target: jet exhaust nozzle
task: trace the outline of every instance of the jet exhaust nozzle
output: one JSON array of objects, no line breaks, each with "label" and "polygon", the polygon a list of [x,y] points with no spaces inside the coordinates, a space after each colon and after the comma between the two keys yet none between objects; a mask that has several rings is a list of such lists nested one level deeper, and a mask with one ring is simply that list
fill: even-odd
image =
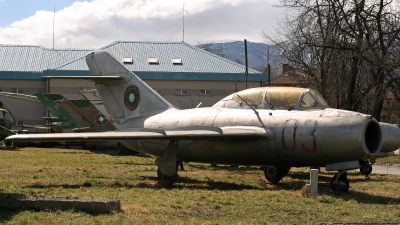
[{"label": "jet exhaust nozzle", "polygon": [[364,148],[369,154],[374,155],[375,155],[381,151],[382,145],[382,133],[380,124],[375,120],[371,120],[365,125],[363,133]]}]

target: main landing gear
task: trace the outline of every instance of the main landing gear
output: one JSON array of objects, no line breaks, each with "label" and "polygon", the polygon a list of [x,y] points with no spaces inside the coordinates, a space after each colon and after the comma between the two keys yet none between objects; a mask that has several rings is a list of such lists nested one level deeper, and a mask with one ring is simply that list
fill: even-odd
[{"label": "main landing gear", "polygon": [[291,168],[292,167],[282,167],[273,166],[269,167],[265,167],[263,168],[264,174],[267,180],[273,184],[277,184],[283,177],[287,176]]},{"label": "main landing gear", "polygon": [[336,174],[334,176],[331,181],[331,187],[333,191],[337,191],[346,192],[349,190],[349,181],[347,178],[347,171],[345,170],[341,171],[340,171]]},{"label": "main landing gear", "polygon": [[369,178],[369,174],[371,174],[372,170],[372,166],[375,162],[375,159],[371,159],[370,162],[366,161],[363,161],[363,162],[360,168],[360,173],[364,175],[365,175],[366,178]]},{"label": "main landing gear", "polygon": [[158,184],[165,187],[171,186],[176,182],[177,178],[177,171],[174,172],[172,176],[164,175],[158,167],[157,174],[158,180]]},{"label": "main landing gear", "polygon": [[168,147],[164,154],[158,157],[155,162],[158,167],[157,173],[158,181],[158,183],[162,186],[166,186],[164,187],[171,186],[177,179],[177,173],[178,165],[176,157],[177,149],[179,144],[178,141],[173,141],[172,139],[169,143]]}]

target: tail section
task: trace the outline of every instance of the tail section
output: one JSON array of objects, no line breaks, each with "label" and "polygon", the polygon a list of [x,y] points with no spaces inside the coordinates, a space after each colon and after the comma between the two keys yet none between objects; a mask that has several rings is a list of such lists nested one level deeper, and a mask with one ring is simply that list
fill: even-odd
[{"label": "tail section", "polygon": [[57,122],[61,122],[62,127],[63,126],[67,126],[75,128],[79,126],[78,122],[58,103],[64,99],[63,95],[58,94],[42,93],[35,93],[34,95],[38,98],[45,107],[50,113],[53,117],[48,117],[42,118],[49,121],[51,122],[49,123]]},{"label": "tail section", "polygon": [[67,99],[63,96],[59,94],[43,93],[35,93],[35,95],[42,103],[50,113],[54,116],[58,116],[58,121],[55,121],[54,118],[46,118],[53,122],[63,122],[63,125],[68,125],[75,128],[85,128],[83,129],[75,129],[75,131],[81,131],[79,130],[90,131],[104,131],[115,130],[115,127],[110,123],[108,123],[108,120],[92,105],[90,101],[85,99],[71,100]]},{"label": "tail section", "polygon": [[171,104],[159,95],[150,87],[136,75],[130,71],[116,59],[106,51],[96,51],[86,55],[86,62],[93,76],[117,76],[123,78],[119,80],[95,79],[96,87],[107,111],[114,121],[121,123],[125,117],[139,117],[153,115],[174,108]]},{"label": "tail section", "polygon": [[114,127],[114,128],[118,129],[119,128],[119,124],[112,120],[111,117],[106,110],[104,106],[103,102],[98,93],[97,89],[90,89],[92,90],[87,90],[81,91],[81,93],[85,99],[89,101],[99,112],[107,118],[107,120],[111,122]]}]

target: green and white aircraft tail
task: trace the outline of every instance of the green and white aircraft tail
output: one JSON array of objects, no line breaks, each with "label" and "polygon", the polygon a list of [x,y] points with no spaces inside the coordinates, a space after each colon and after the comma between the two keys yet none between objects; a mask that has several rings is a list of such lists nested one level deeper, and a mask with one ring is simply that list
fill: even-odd
[{"label": "green and white aircraft tail", "polygon": [[82,132],[95,131],[108,131],[115,130],[115,127],[110,123],[109,123],[105,116],[101,113],[93,106],[89,100],[84,99],[70,100],[59,94],[47,93],[35,93],[35,95],[52,115],[58,117],[52,117],[48,118],[51,122],[58,119],[62,124],[74,129],[74,131]]}]

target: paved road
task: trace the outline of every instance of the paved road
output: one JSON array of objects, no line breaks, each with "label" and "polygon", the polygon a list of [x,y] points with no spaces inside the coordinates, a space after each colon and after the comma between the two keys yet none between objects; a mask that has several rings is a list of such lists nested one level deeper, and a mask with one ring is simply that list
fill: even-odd
[{"label": "paved road", "polygon": [[391,165],[388,167],[384,165],[373,165],[373,168],[372,173],[381,174],[385,174],[400,175],[400,166],[398,165]]}]

